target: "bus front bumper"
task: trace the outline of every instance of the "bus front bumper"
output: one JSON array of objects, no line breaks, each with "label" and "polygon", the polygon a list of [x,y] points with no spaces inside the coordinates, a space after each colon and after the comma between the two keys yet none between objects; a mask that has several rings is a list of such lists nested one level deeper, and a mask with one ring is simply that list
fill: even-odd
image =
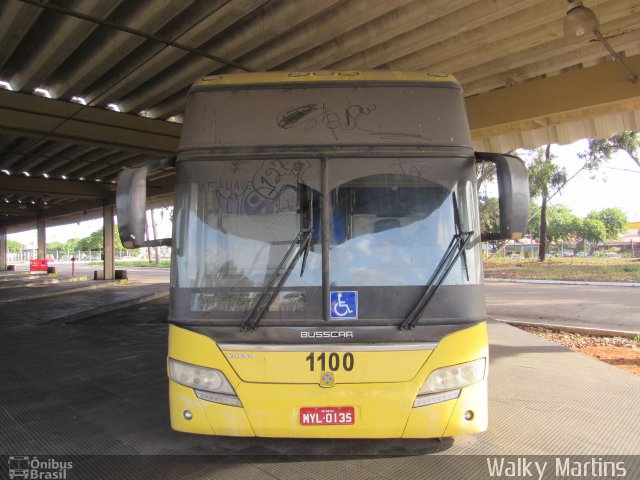
[{"label": "bus front bumper", "polygon": [[[413,407],[413,401],[407,402],[416,388],[413,384],[382,384],[340,385],[328,390],[311,385],[239,384],[237,392],[243,403],[242,407],[226,405],[199,399],[193,389],[170,381],[171,426],[175,430],[193,433],[226,436],[284,438],[437,438],[477,433],[487,429],[487,380],[461,389],[458,398],[419,407]],[[300,410],[312,407],[353,407],[353,424],[325,425],[303,425]]]}]

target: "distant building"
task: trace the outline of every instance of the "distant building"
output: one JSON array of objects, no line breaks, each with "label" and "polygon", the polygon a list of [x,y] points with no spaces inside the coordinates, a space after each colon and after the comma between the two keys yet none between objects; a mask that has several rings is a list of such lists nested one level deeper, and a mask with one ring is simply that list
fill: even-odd
[{"label": "distant building", "polygon": [[625,235],[626,236],[631,236],[640,237],[640,222],[631,222],[627,224],[627,229]]},{"label": "distant building", "polygon": [[640,257],[640,222],[631,222],[627,224],[626,232],[620,236],[617,240],[608,242],[604,245],[599,246],[598,250],[607,250],[612,249],[616,250],[620,253],[625,253],[633,257]]}]

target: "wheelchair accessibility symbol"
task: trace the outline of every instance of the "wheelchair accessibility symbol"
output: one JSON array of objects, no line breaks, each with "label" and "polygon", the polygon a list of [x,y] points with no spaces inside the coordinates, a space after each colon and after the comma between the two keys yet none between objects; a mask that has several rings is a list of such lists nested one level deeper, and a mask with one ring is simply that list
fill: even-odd
[{"label": "wheelchair accessibility symbol", "polygon": [[331,319],[358,319],[358,291],[330,291],[331,311]]}]

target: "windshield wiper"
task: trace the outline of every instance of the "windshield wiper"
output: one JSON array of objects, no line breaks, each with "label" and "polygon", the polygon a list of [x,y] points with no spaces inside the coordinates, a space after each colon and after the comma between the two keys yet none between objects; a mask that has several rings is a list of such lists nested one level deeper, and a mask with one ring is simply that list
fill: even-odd
[{"label": "windshield wiper", "polygon": [[[310,247],[313,233],[312,229],[303,229],[298,234],[289,247],[283,258],[274,271],[258,299],[244,321],[241,328],[242,331],[249,331],[254,330],[264,314],[270,306],[286,281],[298,260],[300,256],[304,255],[300,276],[303,275],[307,257]],[[286,269],[276,284],[276,279],[286,264]],[[300,247],[289,261],[297,243]]]},{"label": "windshield wiper", "polygon": [[465,248],[470,239],[474,231],[463,232],[461,228],[455,192],[453,198],[454,219],[455,225],[455,232],[447,249],[426,286],[424,293],[406,318],[399,327],[400,330],[407,330],[415,328],[421,316],[456,262],[461,255],[463,255],[464,266],[468,278],[468,272],[466,262]]}]

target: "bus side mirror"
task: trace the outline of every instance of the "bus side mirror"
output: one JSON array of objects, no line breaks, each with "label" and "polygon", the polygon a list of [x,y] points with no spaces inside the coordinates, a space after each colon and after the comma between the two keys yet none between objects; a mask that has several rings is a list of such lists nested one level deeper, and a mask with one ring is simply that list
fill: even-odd
[{"label": "bus side mirror", "polygon": [[116,191],[116,203],[118,224],[121,242],[125,248],[130,249],[151,246],[171,245],[171,239],[162,239],[150,241],[145,240],[146,212],[146,183],[149,166],[141,166],[143,167],[125,169],[118,175]]},{"label": "bus side mirror", "polygon": [[144,166],[137,168],[125,169],[118,175],[116,193],[116,203],[118,224],[121,242],[125,248],[132,249],[145,246],[146,202],[146,180],[148,167]]},{"label": "bus side mirror", "polygon": [[483,152],[476,152],[476,162],[488,161],[496,165],[499,195],[500,225],[500,232],[482,232],[481,241],[498,240],[518,240],[523,237],[528,223],[529,191],[528,175],[524,161],[514,156]]}]

